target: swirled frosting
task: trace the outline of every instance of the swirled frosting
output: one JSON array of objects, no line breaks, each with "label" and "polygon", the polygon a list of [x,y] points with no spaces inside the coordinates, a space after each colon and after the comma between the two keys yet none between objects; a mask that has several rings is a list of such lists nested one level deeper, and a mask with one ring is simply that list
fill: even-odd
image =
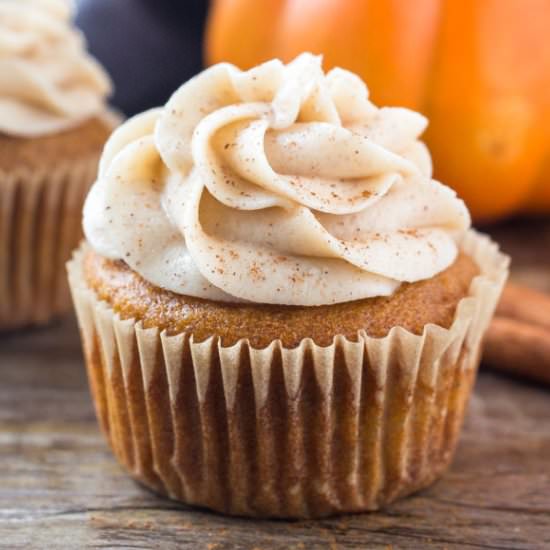
[{"label": "swirled frosting", "polygon": [[403,108],[377,108],[369,101],[367,87],[356,75],[338,68],[324,74],[320,58],[305,53],[286,66],[276,59],[245,72],[225,63],[211,67],[180,87],[164,107],[134,117],[114,132],[103,153],[98,179],[89,195],[84,209],[84,227],[89,243],[100,254],[113,259],[121,259],[151,283],[177,293],[214,300],[312,306],[391,294],[402,283],[429,278],[448,267],[456,258],[459,238],[470,225],[469,212],[453,191],[432,179],[430,154],[418,138],[426,126],[425,117]]},{"label": "swirled frosting", "polygon": [[35,137],[54,133],[75,126],[105,109],[105,100],[111,89],[109,78],[96,61],[87,54],[82,36],[77,30],[71,27],[72,5],[68,0],[0,0],[0,133],[22,137]]}]

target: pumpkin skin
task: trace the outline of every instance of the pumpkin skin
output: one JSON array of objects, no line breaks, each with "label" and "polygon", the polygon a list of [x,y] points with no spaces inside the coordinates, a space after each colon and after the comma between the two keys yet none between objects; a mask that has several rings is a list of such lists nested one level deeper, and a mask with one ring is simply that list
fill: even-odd
[{"label": "pumpkin skin", "polygon": [[490,221],[514,214],[529,212],[550,213],[550,1],[544,0],[328,0],[214,0],[209,17],[206,38],[206,62],[229,61],[244,69],[277,56],[287,62],[303,51],[323,54],[326,68],[341,66],[359,74],[367,82],[373,102],[382,105],[401,105],[423,112],[431,121],[424,138],[432,153],[436,177],[454,188],[465,199],[476,221]]}]

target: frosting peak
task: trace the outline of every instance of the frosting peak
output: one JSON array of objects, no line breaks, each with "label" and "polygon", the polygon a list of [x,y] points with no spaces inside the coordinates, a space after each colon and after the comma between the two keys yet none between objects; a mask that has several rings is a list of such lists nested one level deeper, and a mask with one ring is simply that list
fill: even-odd
[{"label": "frosting peak", "polygon": [[457,256],[457,240],[470,224],[469,212],[452,190],[431,179],[431,158],[418,137],[427,125],[425,117],[403,108],[376,108],[369,100],[366,85],[355,75],[339,68],[324,74],[320,58],[305,53],[286,66],[276,59],[245,72],[227,64],[215,65],[180,87],[164,107],[138,115],[116,130],[105,147],[98,178],[85,204],[84,227],[88,240],[97,252],[114,259],[121,259],[153,284],[182,294],[218,300],[297,305],[322,305],[390,294],[403,282],[412,282],[431,277],[448,267]]},{"label": "frosting peak", "polygon": [[0,0],[0,132],[14,136],[33,137],[57,132],[77,125],[84,120],[100,113],[105,107],[105,100],[111,89],[109,78],[96,61],[86,53],[84,41],[80,33],[71,27],[72,3],[67,0]]}]

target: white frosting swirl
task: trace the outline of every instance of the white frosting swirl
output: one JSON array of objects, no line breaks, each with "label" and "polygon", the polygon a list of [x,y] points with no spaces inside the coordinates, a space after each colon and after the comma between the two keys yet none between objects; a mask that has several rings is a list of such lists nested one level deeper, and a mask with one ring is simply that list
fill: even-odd
[{"label": "white frosting swirl", "polygon": [[112,259],[121,259],[154,285],[182,294],[218,300],[295,305],[322,305],[390,294],[402,283],[429,278],[448,267],[457,256],[457,239],[471,224],[467,209],[450,189],[431,179],[431,159],[424,145],[417,139],[427,125],[425,117],[403,108],[377,108],[369,101],[367,87],[356,75],[338,68],[324,75],[320,58],[305,53],[286,66],[275,59],[244,73],[227,63],[213,66],[182,86],[163,108],[149,111],[135,117],[115,131],[105,147],[98,178],[85,204],[84,227],[88,240],[97,252]]},{"label": "white frosting swirl", "polygon": [[36,137],[61,131],[75,126],[105,109],[105,100],[111,89],[110,80],[98,63],[86,53],[83,38],[77,30],[71,27],[72,5],[68,0],[0,0],[0,133],[22,137]]}]

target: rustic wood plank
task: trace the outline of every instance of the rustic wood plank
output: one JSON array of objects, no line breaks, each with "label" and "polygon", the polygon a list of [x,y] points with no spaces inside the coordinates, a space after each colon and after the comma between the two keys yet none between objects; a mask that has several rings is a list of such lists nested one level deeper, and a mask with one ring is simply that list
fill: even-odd
[{"label": "rustic wood plank", "polygon": [[[397,503],[384,512],[302,522],[258,521],[230,518],[183,506],[160,498],[130,480],[112,456],[98,430],[89,397],[75,321],[72,317],[53,327],[0,337],[0,548],[145,548],[234,549],[385,548],[488,548],[525,549],[550,548],[550,395],[547,389],[484,371],[479,377],[456,458],[448,475],[425,492]],[[515,278],[550,291],[550,223],[536,222],[520,228],[505,226],[495,229],[516,259]]]}]

